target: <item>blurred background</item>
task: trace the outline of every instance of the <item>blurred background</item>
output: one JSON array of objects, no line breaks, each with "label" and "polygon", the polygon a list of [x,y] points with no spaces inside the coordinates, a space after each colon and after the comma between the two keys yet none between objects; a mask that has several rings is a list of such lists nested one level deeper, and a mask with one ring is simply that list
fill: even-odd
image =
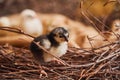
[{"label": "blurred background", "polygon": [[[12,25],[21,27],[22,25],[22,29],[29,34],[31,30],[36,28],[37,29],[33,31],[36,32],[35,35],[36,36],[46,33],[45,34],[52,30],[54,27],[55,26],[66,26],[66,29],[67,27],[69,31],[71,36],[70,43],[75,46],[77,46],[73,44],[80,44],[81,47],[84,40],[85,42],[86,36],[96,36],[96,34],[100,33],[98,32],[99,30],[102,31],[106,30],[108,31],[112,29],[111,27],[113,23],[114,20],[118,20],[117,21],[115,24],[115,25],[120,26],[120,6],[120,1],[118,0],[53,0],[55,1],[51,0],[0,0],[0,16],[1,18],[2,16],[1,23],[3,22],[11,24],[10,26]],[[34,10],[32,11],[25,12],[26,8],[27,9]],[[36,31],[39,29],[41,25],[41,31]],[[105,25],[107,25],[107,29],[106,29]],[[30,33],[33,35],[34,35],[32,32]],[[86,27],[90,26],[89,27],[89,28]],[[3,33],[2,31],[1,34]],[[37,14],[37,18],[36,16]],[[39,17],[39,21],[38,19]],[[40,21],[41,19],[41,23]],[[25,31],[24,29],[25,27]]]},{"label": "blurred background", "polygon": [[[13,14],[18,13],[19,13],[23,10],[27,8],[32,9],[38,12],[43,13],[59,13],[69,17],[72,19],[76,20],[81,21],[88,24],[89,22],[84,18],[85,17],[81,15],[80,5],[80,1],[83,1],[81,0],[53,0],[55,1],[51,0],[0,0],[0,16]],[[95,16],[101,19],[102,17],[102,19],[112,12],[112,10],[113,10],[116,3],[116,1],[114,0],[82,0],[84,1],[83,6],[84,10],[86,10],[86,9]],[[109,4],[105,4],[108,2],[110,2]]]}]

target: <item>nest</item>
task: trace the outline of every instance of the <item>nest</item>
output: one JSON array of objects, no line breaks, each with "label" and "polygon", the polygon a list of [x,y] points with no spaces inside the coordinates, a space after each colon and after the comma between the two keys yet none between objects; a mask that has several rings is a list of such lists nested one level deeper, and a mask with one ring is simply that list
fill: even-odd
[{"label": "nest", "polygon": [[[119,41],[116,42],[100,48],[90,50],[86,50],[78,48],[69,47],[69,48],[66,54],[59,59],[61,59],[66,63],[70,65],[57,64],[53,62],[50,62],[44,65],[40,65],[35,62],[29,49],[17,48],[10,45],[1,45],[0,48],[0,79],[4,80],[7,79],[12,79],[31,80],[120,80],[120,54]],[[108,47],[112,47],[106,50],[101,50],[101,48]],[[96,50],[100,50],[99,52],[97,51],[96,53]]]}]

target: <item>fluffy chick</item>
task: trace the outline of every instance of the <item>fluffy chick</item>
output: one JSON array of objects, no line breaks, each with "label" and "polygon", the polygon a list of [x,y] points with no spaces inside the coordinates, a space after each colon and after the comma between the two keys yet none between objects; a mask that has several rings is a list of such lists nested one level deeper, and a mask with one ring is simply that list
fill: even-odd
[{"label": "fluffy chick", "polygon": [[40,43],[38,44],[42,46],[46,49],[52,54],[57,57],[61,57],[63,55],[67,52],[68,46],[67,41],[68,43],[69,34],[67,30],[62,27],[58,27],[54,29],[50,32],[50,33],[46,35],[42,35],[36,38],[31,42],[30,49],[33,54],[34,58],[41,63],[41,64],[45,62],[49,62],[55,59],[52,55],[49,54],[44,52],[42,49],[38,48],[38,46],[34,43]]}]

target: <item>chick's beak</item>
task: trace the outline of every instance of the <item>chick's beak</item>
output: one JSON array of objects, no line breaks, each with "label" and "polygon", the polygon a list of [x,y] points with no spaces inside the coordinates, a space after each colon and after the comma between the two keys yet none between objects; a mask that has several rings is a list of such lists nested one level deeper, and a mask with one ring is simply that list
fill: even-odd
[{"label": "chick's beak", "polygon": [[66,40],[68,43],[68,37],[64,35],[65,42]]}]

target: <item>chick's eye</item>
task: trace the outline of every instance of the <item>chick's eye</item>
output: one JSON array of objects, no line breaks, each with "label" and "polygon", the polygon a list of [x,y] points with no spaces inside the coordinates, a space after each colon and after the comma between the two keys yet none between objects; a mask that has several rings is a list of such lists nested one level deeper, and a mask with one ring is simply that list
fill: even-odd
[{"label": "chick's eye", "polygon": [[58,36],[61,38],[64,36],[60,35]]}]

